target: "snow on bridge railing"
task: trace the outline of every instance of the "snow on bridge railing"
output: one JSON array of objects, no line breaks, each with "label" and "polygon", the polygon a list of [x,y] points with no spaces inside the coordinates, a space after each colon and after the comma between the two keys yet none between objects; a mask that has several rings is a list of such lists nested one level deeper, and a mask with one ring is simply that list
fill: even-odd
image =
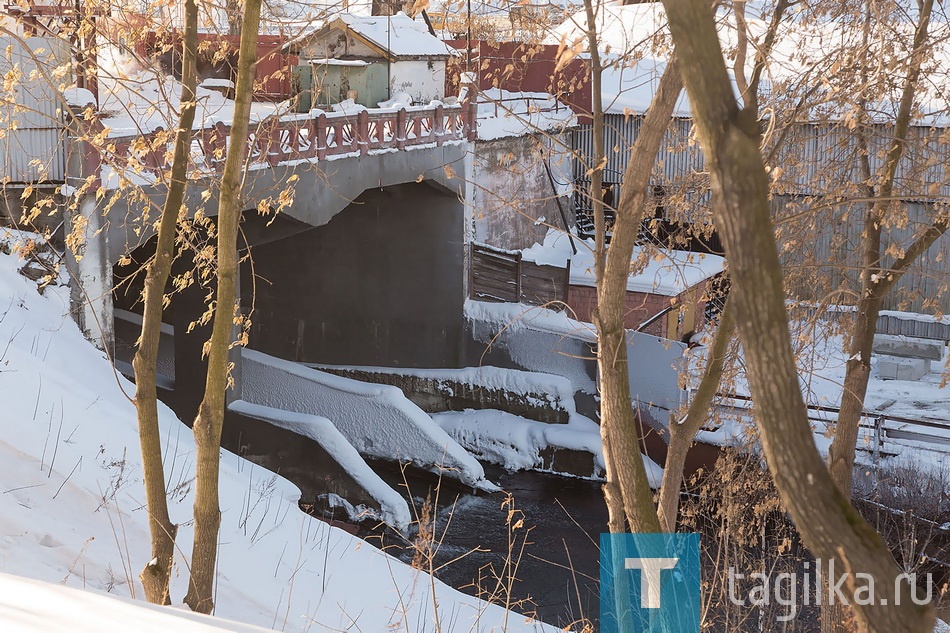
[{"label": "snow on bridge railing", "polygon": [[[251,126],[248,137],[248,158],[250,163],[273,166],[290,161],[324,160],[336,156],[358,156],[385,150],[395,151],[424,146],[436,147],[448,142],[474,140],[476,136],[476,105],[470,101],[460,104],[378,110],[364,110],[354,113],[337,112],[269,117]],[[174,137],[159,128],[149,133],[109,137],[107,149],[101,156],[101,161],[135,173],[150,173],[156,177],[169,168]],[[218,172],[223,169],[232,128],[220,121],[210,126],[194,132],[192,158],[194,169]]]}]

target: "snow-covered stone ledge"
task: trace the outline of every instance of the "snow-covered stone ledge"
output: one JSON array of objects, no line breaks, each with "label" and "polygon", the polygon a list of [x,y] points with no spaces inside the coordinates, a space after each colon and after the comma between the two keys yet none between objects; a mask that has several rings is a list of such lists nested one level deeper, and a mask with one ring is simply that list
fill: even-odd
[{"label": "snow-covered stone ledge", "polygon": [[374,501],[375,508],[360,504],[355,506],[348,503],[344,506],[351,520],[360,521],[369,518],[378,519],[399,530],[405,530],[412,519],[408,505],[404,498],[380,478],[332,423],[326,417],[288,411],[237,400],[229,405],[229,411],[271,424],[308,438],[318,443],[364,493]]},{"label": "snow-covered stone ledge", "polygon": [[411,463],[458,480],[477,489],[497,490],[496,486],[486,480],[482,465],[396,387],[370,384],[330,374],[246,348],[243,352],[243,378],[242,399],[247,402],[274,408],[328,418],[340,432],[361,454],[382,459]]},{"label": "snow-covered stone ledge", "polygon": [[572,384],[562,376],[490,366],[440,369],[430,369],[311,365],[319,370],[369,383],[393,385],[401,389],[408,398],[429,414],[470,409],[497,409],[529,419],[551,424],[567,424],[574,409],[574,390]]}]

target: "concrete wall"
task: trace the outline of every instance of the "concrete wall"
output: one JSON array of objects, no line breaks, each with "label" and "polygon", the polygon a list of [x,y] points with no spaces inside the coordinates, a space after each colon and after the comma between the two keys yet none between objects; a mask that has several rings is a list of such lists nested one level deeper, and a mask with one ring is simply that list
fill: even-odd
[{"label": "concrete wall", "polygon": [[251,350],[243,350],[244,380],[243,399],[246,403],[330,419],[333,425],[360,454],[387,460],[412,463],[420,467],[441,473],[473,487],[488,489],[493,487],[485,481],[483,467],[424,412],[406,398],[398,388],[387,385],[374,385],[329,374]]},{"label": "concrete wall", "polygon": [[463,207],[456,197],[421,182],[365,191],[350,206],[324,226],[252,249],[254,283],[250,261],[242,269],[242,294],[245,306],[256,289],[256,309],[252,318],[251,347],[282,358],[324,364],[406,367],[459,367],[463,320]]},{"label": "concrete wall", "polygon": [[408,93],[416,104],[426,104],[435,99],[444,99],[445,86],[446,64],[444,60],[401,60],[391,64],[390,79],[390,97],[402,91]]},{"label": "concrete wall", "polygon": [[[478,141],[475,145],[473,172],[472,214],[474,225],[474,240],[504,249],[522,249],[542,240],[550,225],[564,228],[555,198],[555,190],[546,172],[542,156],[554,156],[550,159],[559,195],[567,191],[556,182],[568,182],[561,170],[570,160],[561,160],[560,152],[554,153],[549,143],[538,137],[529,135],[490,141]],[[565,196],[562,204],[566,214],[570,206]]]},{"label": "concrete wall", "polygon": [[[550,373],[568,378],[579,392],[595,393],[596,389],[596,336],[591,325],[571,320],[564,315],[539,308],[529,308],[516,304],[496,304],[470,301],[465,312],[469,331],[469,365],[494,365]],[[631,395],[644,411],[654,410],[656,419],[666,424],[668,411],[680,407],[682,395],[679,381],[685,347],[682,343],[627,330],[629,379]],[[587,404],[577,401],[579,413],[594,417]]]}]

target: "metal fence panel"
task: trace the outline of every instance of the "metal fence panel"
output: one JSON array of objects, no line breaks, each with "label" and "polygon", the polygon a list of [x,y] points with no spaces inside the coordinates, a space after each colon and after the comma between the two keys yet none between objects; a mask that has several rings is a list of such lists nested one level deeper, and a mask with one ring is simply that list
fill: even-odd
[{"label": "metal fence panel", "polygon": [[3,91],[4,103],[0,108],[0,129],[5,133],[0,140],[0,159],[4,162],[0,177],[6,182],[64,181],[66,153],[61,89],[72,82],[69,74],[64,78],[57,71],[58,66],[69,63],[68,43],[56,38],[26,38],[0,37],[0,72],[9,79]]}]

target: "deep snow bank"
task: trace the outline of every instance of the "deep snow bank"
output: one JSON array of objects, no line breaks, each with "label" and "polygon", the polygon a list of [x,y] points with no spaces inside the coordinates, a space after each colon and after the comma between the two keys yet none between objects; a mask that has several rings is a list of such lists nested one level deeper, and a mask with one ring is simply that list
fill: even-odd
[{"label": "deep snow bank", "polygon": [[[49,287],[41,297],[33,283],[16,274],[17,257],[0,254],[0,386],[5,399],[0,425],[0,565],[5,572],[81,588],[101,589],[121,596],[142,598],[137,576],[149,558],[149,540],[134,410],[128,398],[133,386],[114,373],[106,357],[83,339],[68,315],[68,293],[66,287]],[[222,518],[216,594],[217,614],[234,620],[291,631],[357,630],[382,632],[393,627],[414,632],[435,631],[431,591],[435,590],[442,629],[500,631],[505,611],[462,594],[401,563],[352,536],[301,513],[296,506],[300,491],[287,481],[223,450],[220,485]],[[172,520],[180,525],[172,589],[173,601],[180,602],[186,590],[192,537],[194,442],[190,431],[163,405],[160,419]],[[516,616],[509,617],[508,631],[554,630]]]}]

